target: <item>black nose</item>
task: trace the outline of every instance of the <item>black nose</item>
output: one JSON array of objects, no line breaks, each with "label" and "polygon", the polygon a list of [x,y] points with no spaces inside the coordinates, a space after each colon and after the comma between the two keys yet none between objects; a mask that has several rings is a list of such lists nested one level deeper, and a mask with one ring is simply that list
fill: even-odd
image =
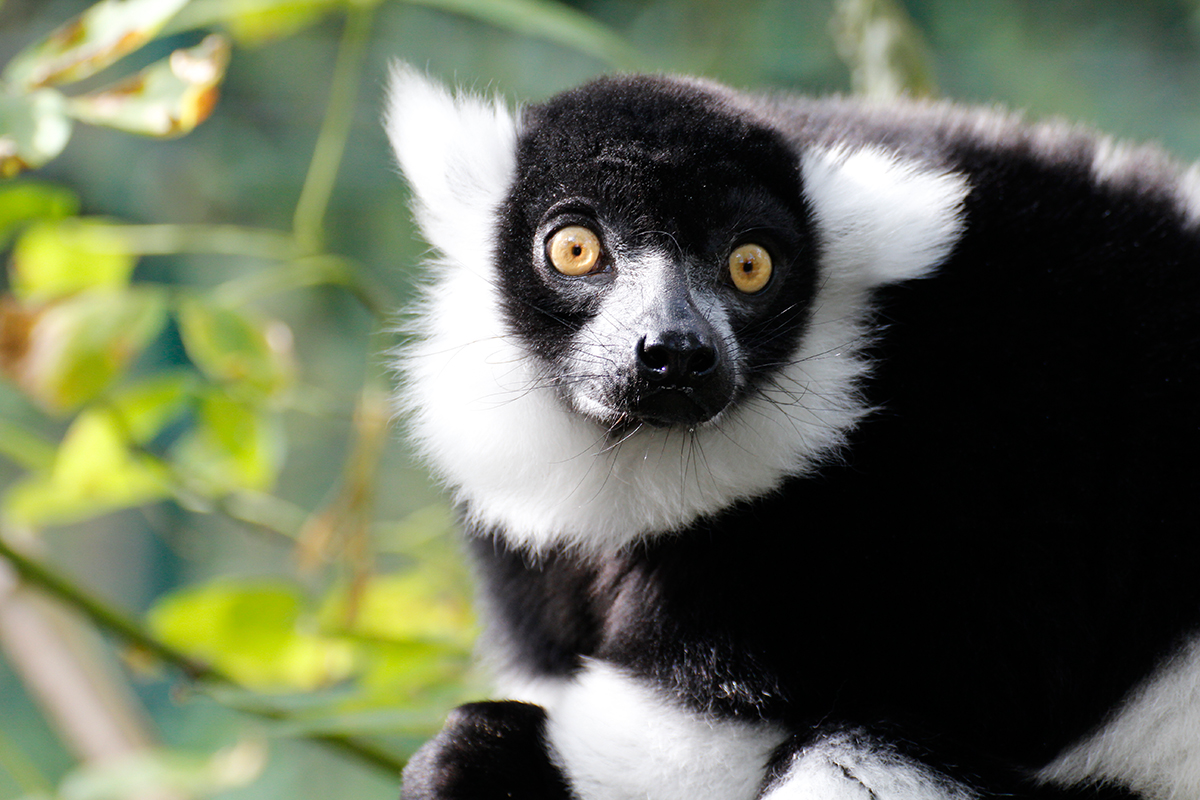
[{"label": "black nose", "polygon": [[649,382],[667,387],[691,387],[701,382],[716,370],[718,363],[717,349],[710,339],[693,330],[668,330],[652,332],[638,340],[636,354],[639,373]]}]

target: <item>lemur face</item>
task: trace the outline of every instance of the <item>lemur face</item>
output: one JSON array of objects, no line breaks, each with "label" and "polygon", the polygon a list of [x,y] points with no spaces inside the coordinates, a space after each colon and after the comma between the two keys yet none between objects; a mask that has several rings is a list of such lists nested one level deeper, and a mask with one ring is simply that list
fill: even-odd
[{"label": "lemur face", "polygon": [[814,251],[795,155],[770,131],[718,107],[717,101],[697,94],[681,104],[668,84],[634,93],[619,79],[591,85],[529,112],[518,152],[515,181],[502,209],[498,263],[506,318],[514,333],[543,365],[546,379],[567,406],[617,434],[645,425],[693,427],[711,422],[784,363],[803,334],[815,283]]},{"label": "lemur face", "polygon": [[417,220],[432,249],[410,345],[401,350],[402,396],[414,442],[478,528],[503,529],[510,541],[534,550],[563,546],[596,553],[618,549],[775,490],[787,477],[804,474],[835,454],[870,409],[858,390],[870,370],[872,292],[878,287],[927,275],[947,256],[961,232],[966,180],[940,167],[909,162],[877,145],[847,147],[776,120],[760,102],[705,82],[640,76],[603,79],[513,115],[504,100],[452,94],[409,68],[399,67],[393,79],[387,126],[402,170],[412,186]]}]

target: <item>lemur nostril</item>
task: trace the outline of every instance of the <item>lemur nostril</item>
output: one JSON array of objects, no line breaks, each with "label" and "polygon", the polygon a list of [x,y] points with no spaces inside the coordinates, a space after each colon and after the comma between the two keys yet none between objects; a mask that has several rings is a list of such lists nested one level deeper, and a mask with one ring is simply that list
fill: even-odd
[{"label": "lemur nostril", "polygon": [[648,343],[645,337],[638,341],[637,352],[639,364],[652,372],[666,374],[671,368],[672,356],[669,349],[665,344],[657,343]]},{"label": "lemur nostril", "polygon": [[717,364],[717,354],[715,348],[692,332],[667,331],[650,334],[640,339],[637,345],[637,356],[638,366],[646,377],[657,382],[685,384],[701,379],[714,370]]},{"label": "lemur nostril", "polygon": [[705,345],[693,352],[687,367],[693,375],[701,376],[711,371],[715,368],[717,361],[715,349],[709,346]]}]

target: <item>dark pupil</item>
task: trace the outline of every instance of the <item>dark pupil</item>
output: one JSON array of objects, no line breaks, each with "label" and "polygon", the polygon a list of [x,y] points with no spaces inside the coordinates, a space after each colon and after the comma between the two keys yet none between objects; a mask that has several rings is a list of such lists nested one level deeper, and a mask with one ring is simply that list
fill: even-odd
[{"label": "dark pupil", "polygon": [[579,257],[582,253],[582,245],[576,244],[572,246],[571,252],[574,257]]},{"label": "dark pupil", "polygon": [[753,260],[747,260],[742,263],[742,268],[745,273],[749,273],[753,271]]}]

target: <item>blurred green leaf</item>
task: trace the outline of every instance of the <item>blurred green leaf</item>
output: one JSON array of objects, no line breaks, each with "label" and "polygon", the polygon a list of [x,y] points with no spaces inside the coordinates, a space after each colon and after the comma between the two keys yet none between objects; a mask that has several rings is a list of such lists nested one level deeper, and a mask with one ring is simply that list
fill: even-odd
[{"label": "blurred green leaf", "polygon": [[459,685],[468,666],[477,629],[471,606],[458,586],[438,580],[437,573],[413,570],[389,575],[374,575],[361,586],[343,586],[330,592],[322,606],[320,618],[324,630],[335,631],[360,644],[363,669],[361,684],[366,697],[374,697],[376,702],[405,703],[432,690]]},{"label": "blurred green leaf", "polygon": [[322,627],[361,637],[396,642],[443,642],[468,647],[475,638],[476,628],[470,605],[463,597],[457,586],[446,586],[427,572],[413,570],[389,575],[374,575],[361,588],[344,587],[330,594],[321,612]]},{"label": "blurred green leaf", "polygon": [[153,39],[167,21],[185,5],[188,0],[102,0],[24,50],[11,60],[0,76],[6,82],[26,89],[37,88],[81,80],[94,74]]},{"label": "blurred green leaf", "polygon": [[147,136],[170,137],[188,133],[209,116],[217,101],[218,85],[224,76],[230,53],[229,41],[220,35],[210,35],[196,47],[179,50],[114,86],[73,98],[68,102],[67,111],[78,120]]},{"label": "blurred green leaf", "polygon": [[109,395],[107,405],[117,417],[133,441],[144,445],[158,435],[167,424],[181,415],[186,408],[197,383],[196,375],[185,372],[170,372],[156,375],[116,390]]},{"label": "blurred green leaf", "polygon": [[166,318],[166,295],[156,287],[141,286],[123,291],[95,290],[78,294],[44,307],[32,310],[10,303],[0,307],[0,328],[5,334],[4,346],[0,353],[0,366],[28,396],[50,411],[62,412],[75,408],[97,396],[122,374],[135,357],[162,328]]},{"label": "blurred green leaf", "polygon": [[462,700],[457,695],[461,690],[465,675],[472,663],[471,648],[454,645],[416,642],[407,643],[367,642],[361,644],[363,671],[359,681],[362,690],[359,700],[368,706],[408,706],[432,693],[449,694],[445,706],[451,706]]},{"label": "blurred green leaf", "polygon": [[0,184],[0,248],[4,247],[20,227],[32,221],[44,219],[59,219],[76,215],[79,211],[79,200],[77,194],[66,188],[47,183],[22,182],[16,183]]},{"label": "blurred green leaf", "polygon": [[41,302],[93,288],[117,288],[127,285],[137,261],[124,237],[117,228],[100,220],[73,218],[38,222],[26,229],[15,244],[10,267],[10,280],[14,294],[24,302]]},{"label": "blurred green leaf", "polygon": [[207,660],[245,685],[265,690],[311,689],[346,679],[354,669],[353,645],[315,633],[312,617],[306,614],[304,598],[297,588],[286,583],[225,580],[179,591],[158,601],[147,617],[152,630],[166,643]]},{"label": "blurred green leaf", "polygon": [[2,500],[5,518],[14,523],[36,527],[80,521],[117,509],[138,506],[169,496],[169,477],[165,466],[153,458],[134,450],[116,416],[105,409],[87,409],[74,420],[57,451],[52,467],[47,471],[34,473],[12,485]]},{"label": "blurred green leaf", "polygon": [[316,22],[327,13],[348,6],[347,0],[193,0],[173,22],[172,29],[208,28],[221,24],[240,44],[253,46],[289,36]]},{"label": "blurred green leaf", "polygon": [[196,427],[177,443],[172,453],[172,461],[194,489],[208,496],[220,496],[239,489],[266,490],[273,485],[283,461],[285,441],[278,415],[258,404],[234,399],[217,388],[201,396]]},{"label": "blurred green leaf", "polygon": [[145,750],[87,765],[69,774],[60,785],[57,800],[126,800],[131,797],[167,796],[198,797],[248,785],[261,774],[266,762],[266,752],[261,742],[246,740],[210,755],[190,754],[165,750]]},{"label": "blurred green leaf", "polygon": [[290,386],[294,377],[291,332],[283,322],[261,318],[248,310],[207,302],[199,298],[190,298],[181,304],[178,313],[180,330],[187,353],[200,370],[215,381],[247,388],[258,394],[273,395]]},{"label": "blurred green leaf", "polygon": [[10,178],[26,170],[40,167],[62,151],[71,136],[73,122],[66,114],[64,97],[56,91],[47,89],[25,94],[7,93],[0,82],[0,178]]},{"label": "blurred green leaf", "polygon": [[0,453],[19,466],[29,471],[48,469],[53,464],[57,442],[44,437],[19,425],[0,418]]}]

